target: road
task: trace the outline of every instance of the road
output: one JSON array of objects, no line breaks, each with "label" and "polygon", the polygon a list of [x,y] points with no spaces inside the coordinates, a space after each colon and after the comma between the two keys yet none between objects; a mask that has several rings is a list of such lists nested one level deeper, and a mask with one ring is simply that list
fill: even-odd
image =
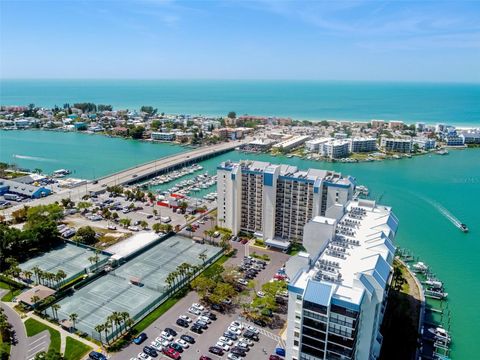
[{"label": "road", "polygon": [[[6,304],[0,301],[0,307],[2,307],[8,319],[8,322],[12,325],[14,332],[14,341],[11,347],[11,360],[22,360],[26,359],[28,348],[29,350],[28,342],[24,325],[20,317],[17,312],[16,312]],[[0,297],[4,295],[7,291],[0,289]]]},{"label": "road", "polygon": [[91,182],[72,189],[67,189],[44,198],[36,199],[24,204],[20,204],[1,211],[0,212],[8,219],[13,211],[17,210],[25,205],[32,206],[50,204],[65,198],[70,198],[74,201],[78,201],[86,194],[92,192],[100,192],[104,190],[106,186],[121,185],[127,184],[134,180],[139,180],[159,171],[172,167],[187,161],[191,161],[200,160],[204,157],[210,154],[234,149],[249,140],[239,141],[222,143],[206,147],[202,147],[191,151],[162,158],[115,173],[98,179],[98,183],[94,184]]}]

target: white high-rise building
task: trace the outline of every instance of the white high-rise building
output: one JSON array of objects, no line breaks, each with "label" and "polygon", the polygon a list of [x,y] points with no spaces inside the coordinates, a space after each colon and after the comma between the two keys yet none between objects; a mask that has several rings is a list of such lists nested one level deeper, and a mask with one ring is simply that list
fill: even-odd
[{"label": "white high-rise building", "polygon": [[393,242],[398,226],[398,221],[389,207],[378,205],[373,201],[366,200],[350,201],[343,212],[334,217],[317,216],[305,226],[303,245],[307,251],[290,258],[286,265],[286,272],[290,279],[288,287],[289,293],[286,356],[287,360],[351,359],[360,360],[373,360],[379,357],[382,341],[380,330],[384,314],[388,287],[390,283],[395,249]]},{"label": "white high-rise building", "polygon": [[292,240],[301,241],[303,236],[304,225],[316,216],[335,216],[351,200],[355,186],[354,178],[344,178],[340,174],[332,171],[313,169],[302,171],[295,166],[285,165],[276,165],[265,162],[253,161],[246,161],[241,163],[224,162],[217,168],[218,220],[219,225],[231,229],[235,235],[241,230],[253,233],[263,238],[268,246],[286,249]]}]

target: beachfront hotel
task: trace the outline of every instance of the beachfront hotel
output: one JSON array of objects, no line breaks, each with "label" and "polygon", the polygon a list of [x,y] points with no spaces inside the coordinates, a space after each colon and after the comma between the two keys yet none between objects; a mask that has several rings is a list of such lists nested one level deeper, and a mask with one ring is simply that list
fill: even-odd
[{"label": "beachfront hotel", "polygon": [[317,216],[304,226],[303,245],[306,250],[289,259],[286,265],[286,272],[290,279],[288,287],[289,292],[286,359],[291,360],[344,359],[371,360],[379,357],[383,339],[380,330],[386,305],[387,291],[391,278],[395,249],[393,242],[399,223],[390,208],[368,200],[355,200],[349,202],[336,217]]},{"label": "beachfront hotel", "polygon": [[240,231],[250,232],[264,239],[267,245],[285,250],[289,247],[292,241],[302,241],[305,224],[317,216],[335,217],[339,214],[343,213],[344,207],[352,198],[355,186],[354,178],[344,177],[339,173],[327,170],[311,169],[305,171],[299,170],[296,166],[284,165],[275,165],[270,163],[257,161],[246,161],[235,163],[227,161],[220,164],[217,169],[218,215],[218,222],[220,226],[230,228],[235,235]]}]

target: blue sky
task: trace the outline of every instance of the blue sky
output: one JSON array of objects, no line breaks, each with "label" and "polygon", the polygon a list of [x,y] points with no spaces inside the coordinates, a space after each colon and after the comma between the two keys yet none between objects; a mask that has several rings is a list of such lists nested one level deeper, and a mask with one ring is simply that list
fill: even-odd
[{"label": "blue sky", "polygon": [[255,1],[241,0],[207,1],[127,0],[96,1],[64,0],[50,1],[0,0],[0,78],[161,78],[212,79],[276,79],[442,81],[451,82],[480,82],[480,1],[402,1],[293,1],[271,0]]}]

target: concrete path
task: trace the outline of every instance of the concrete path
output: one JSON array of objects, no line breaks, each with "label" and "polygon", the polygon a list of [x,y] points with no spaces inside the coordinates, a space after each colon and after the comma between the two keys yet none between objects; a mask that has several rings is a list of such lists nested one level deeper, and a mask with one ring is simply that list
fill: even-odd
[{"label": "concrete path", "polygon": [[[19,314],[14,310],[6,303],[0,302],[0,306],[3,308],[8,319],[8,322],[12,325],[14,333],[14,339],[13,343],[11,347],[11,351],[10,356],[11,360],[25,360],[28,346],[28,342],[24,325],[21,318]],[[9,290],[0,289],[0,297],[7,293]]]}]

